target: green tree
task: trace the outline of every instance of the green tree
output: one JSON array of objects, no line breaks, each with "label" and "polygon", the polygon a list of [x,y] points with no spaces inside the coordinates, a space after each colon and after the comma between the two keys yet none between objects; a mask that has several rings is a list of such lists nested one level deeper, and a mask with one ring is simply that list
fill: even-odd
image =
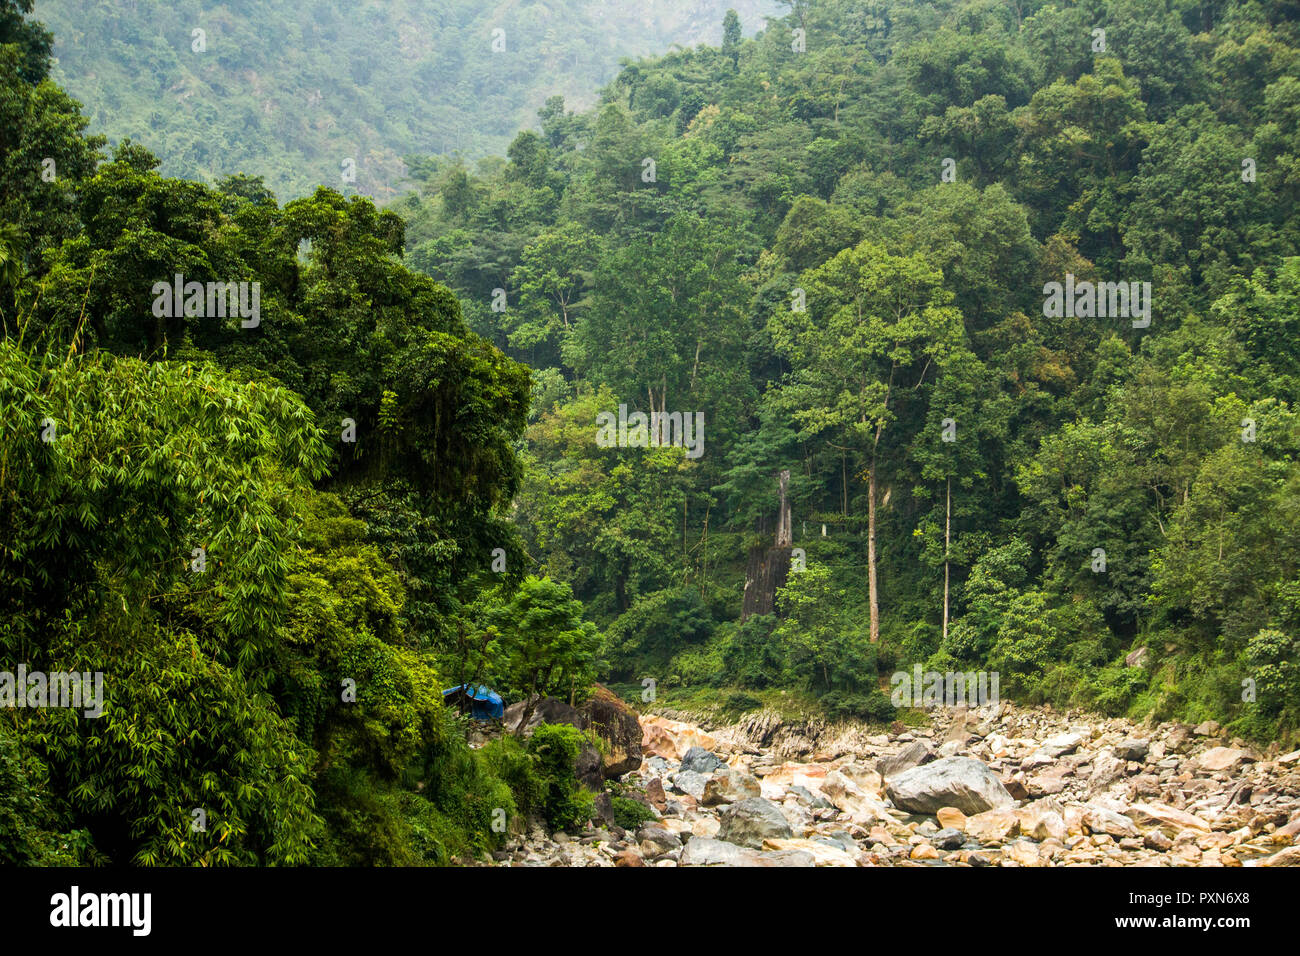
[{"label": "green tree", "polygon": [[937,376],[954,352],[965,347],[960,313],[950,305],[952,295],[944,289],[942,275],[928,266],[922,256],[896,257],[871,242],[863,242],[802,277],[801,283],[807,290],[807,310],[776,312],[769,323],[774,345],[791,362],[791,374],[771,393],[774,404],[798,423],[800,438],[820,438],[844,455],[865,458],[868,508],[867,541],[868,579],[872,644],[879,639],[879,599],[876,532],[881,441],[888,427],[899,420],[899,406],[927,385],[927,376]]},{"label": "green tree", "polygon": [[495,657],[494,669],[500,676],[506,689],[522,698],[525,704],[517,733],[523,734],[539,697],[560,694],[573,701],[578,693],[587,689],[593,679],[602,639],[594,624],[582,620],[582,606],[567,585],[544,578],[529,576],[520,585],[517,591],[489,612],[488,619],[501,636],[489,646],[489,653]]}]

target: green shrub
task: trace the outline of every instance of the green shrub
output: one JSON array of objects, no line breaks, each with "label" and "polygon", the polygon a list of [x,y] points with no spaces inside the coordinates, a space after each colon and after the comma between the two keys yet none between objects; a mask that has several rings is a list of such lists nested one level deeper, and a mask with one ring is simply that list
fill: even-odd
[{"label": "green shrub", "polygon": [[761,708],[763,704],[761,699],[753,695],[743,692],[733,692],[726,697],[723,703],[723,711],[728,717],[736,718],[744,714]]},{"label": "green shrub", "polygon": [[528,752],[520,741],[512,735],[505,735],[485,745],[477,752],[492,774],[506,784],[512,792],[515,806],[520,814],[529,815],[540,812],[546,795],[546,781],[543,777],[536,757]]},{"label": "green shrub", "polygon": [[642,802],[626,797],[614,796],[612,800],[614,823],[625,830],[634,831],[644,822],[655,819],[654,812]]},{"label": "green shrub", "polygon": [[92,855],[89,832],[82,830],[62,831],[60,816],[53,808],[55,802],[48,791],[46,769],[35,757],[24,753],[18,740],[0,724],[0,865],[62,866],[84,865]]},{"label": "green shrub", "polygon": [[841,691],[834,691],[822,697],[821,702],[827,716],[833,719],[855,719],[883,723],[894,719],[897,711],[887,696],[878,689],[872,689],[862,693],[852,693]]},{"label": "green shrub", "polygon": [[594,812],[594,796],[578,785],[574,770],[575,760],[584,747],[591,745],[589,739],[577,728],[567,725],[540,724],[528,740],[527,751],[536,758],[543,787],[541,809],[549,826],[557,831],[575,829],[589,821]]}]

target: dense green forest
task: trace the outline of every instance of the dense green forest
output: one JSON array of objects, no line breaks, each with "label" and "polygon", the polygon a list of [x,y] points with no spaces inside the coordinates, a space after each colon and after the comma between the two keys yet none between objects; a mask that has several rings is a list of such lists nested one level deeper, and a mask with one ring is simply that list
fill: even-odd
[{"label": "dense green forest", "polygon": [[471,0],[379,0],[342,4],[321,0],[38,0],[34,14],[55,34],[56,80],[83,104],[93,132],[143,143],[161,160],[163,175],[210,181],[236,173],[257,172],[282,200],[310,194],[319,183],[379,198],[397,195],[407,155],[458,152],[469,157],[501,153],[519,129],[534,125],[536,113],[552,95],[587,104],[617,70],[619,58],[721,40],[721,22],[728,5],[735,7],[750,35],[777,9],[773,0],[657,0],[645,4],[610,0],[511,0],[489,4]]},{"label": "dense green forest", "polygon": [[[529,579],[507,596],[488,566],[493,548],[509,550],[513,584],[523,579],[523,548],[504,515],[523,473],[514,446],[526,422],[530,372],[466,328],[450,292],[402,265],[403,225],[397,214],[327,189],[280,207],[260,180],[235,175],[214,186],[160,177],[154,156],[128,141],[107,157],[75,102],[48,79],[50,34],[26,17],[26,0],[0,3],[0,149],[8,175],[0,189],[0,409],[0,658],[10,681],[15,671],[104,675],[97,719],[71,707],[14,707],[11,685],[0,729],[0,860],[11,863],[266,864],[444,863],[502,839],[492,817],[541,814],[557,826],[591,809],[563,757],[580,745],[571,727],[470,751],[460,718],[438,693],[468,654],[434,658],[460,641],[491,655],[493,683],[511,695],[589,683],[599,637],[564,584]],[[196,283],[257,283],[258,294],[237,297],[249,312],[160,307],[155,284],[179,274]]]},{"label": "dense green forest", "polygon": [[[877,676],[913,666],[997,670],[1016,696],[1121,713],[1228,719],[1240,733],[1265,737],[1296,727],[1300,680],[1295,343],[1300,291],[1300,38],[1296,3],[881,3],[801,0],[757,39],[680,52],[628,66],[586,113],[547,106],[540,133],[521,131],[502,162],[417,164],[424,188],[389,207],[407,221],[408,262],[456,291],[470,326],[536,372],[516,518],[533,562],[570,585],[608,636],[613,677],[672,686],[806,687],[835,712],[882,715]],[[806,552],[807,572],[790,576],[785,614],[738,619],[748,553],[774,544],[777,470],[790,468],[794,545]],[[705,413],[705,453],[695,461],[668,449],[603,449],[590,440],[597,414],[618,408]],[[1150,283],[1143,309],[1051,309],[1047,283]]]},{"label": "dense green forest", "polygon": [[[1300,421],[1293,406],[1300,368],[1300,5],[1291,2],[796,1],[754,39],[727,13],[720,42],[627,64],[586,111],[553,96],[499,158],[410,157],[415,189],[386,205],[326,187],[282,203],[266,183],[293,184],[280,160],[311,145],[249,126],[245,168],[210,182],[168,177],[140,142],[108,143],[51,75],[54,41],[23,0],[0,0],[0,600],[0,659],[5,669],[103,674],[103,715],[24,706],[0,712],[0,860],[9,863],[268,864],[448,863],[498,845],[497,814],[571,828],[592,814],[593,796],[573,779],[581,733],[556,725],[473,748],[442,687],[483,680],[513,703],[539,693],[579,701],[595,679],[742,710],[786,696],[832,717],[895,718],[885,687],[896,669],[996,670],[1008,697],[1138,717],[1217,719],[1245,738],[1292,740],[1300,723]],[[770,613],[741,614],[747,576],[776,540],[779,472],[788,469],[794,562]],[[704,423],[689,448],[598,437],[602,418],[655,412]],[[356,121],[410,122],[409,87],[387,81],[395,100],[358,107]],[[1102,289],[1054,308],[1052,287]]]}]

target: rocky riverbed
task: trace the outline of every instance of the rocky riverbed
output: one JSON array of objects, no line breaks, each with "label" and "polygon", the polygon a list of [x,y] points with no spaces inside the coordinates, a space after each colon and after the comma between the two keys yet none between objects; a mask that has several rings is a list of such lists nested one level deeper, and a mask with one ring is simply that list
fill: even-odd
[{"label": "rocky riverbed", "polygon": [[629,795],[644,801],[655,817],[630,832],[608,823],[577,834],[522,833],[495,856],[498,866],[1300,866],[1300,752],[1262,751],[1225,735],[1216,723],[1136,725],[1128,721],[1001,704],[970,711],[932,712],[931,726],[911,729],[896,723],[887,734],[854,725],[788,724],[769,712],[754,714],[735,725],[707,730],[672,713],[642,717],[641,765],[622,779]]}]

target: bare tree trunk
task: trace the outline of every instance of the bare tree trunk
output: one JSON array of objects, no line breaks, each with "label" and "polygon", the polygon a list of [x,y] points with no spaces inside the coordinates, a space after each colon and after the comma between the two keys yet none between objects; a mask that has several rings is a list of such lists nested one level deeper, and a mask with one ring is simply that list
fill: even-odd
[{"label": "bare tree trunk", "polygon": [[755,614],[769,614],[775,610],[775,593],[787,583],[790,571],[792,550],[792,521],[788,496],[789,469],[784,469],[778,474],[779,506],[774,547],[766,548],[760,543],[751,549],[748,557],[742,606],[742,621]]},{"label": "bare tree trunk", "polygon": [[778,475],[779,495],[779,512],[775,543],[776,548],[792,548],[792,520],[788,497],[788,487],[790,476],[790,469],[782,469]]},{"label": "bare tree trunk", "polygon": [[[883,415],[877,422],[872,446],[869,476],[868,527],[869,600],[870,608],[870,643],[877,643],[879,639],[879,600],[876,553],[877,454],[884,425]],[[883,404],[884,411],[888,411],[893,379],[897,368],[896,363],[891,369]]]},{"label": "bare tree trunk", "polygon": [[869,474],[868,503],[868,557],[869,579],[870,629],[870,643],[877,643],[879,638],[879,608],[876,551],[876,457],[873,449],[872,459]]},{"label": "bare tree trunk", "polygon": [[944,591],[942,637],[945,644],[948,632],[949,612],[949,558],[951,511],[951,480],[950,475],[947,480],[945,531],[944,566]]}]

